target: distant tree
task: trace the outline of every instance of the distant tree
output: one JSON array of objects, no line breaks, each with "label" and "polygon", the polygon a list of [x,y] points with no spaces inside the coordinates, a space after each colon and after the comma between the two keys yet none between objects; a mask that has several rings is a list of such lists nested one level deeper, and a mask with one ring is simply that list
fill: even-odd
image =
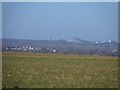
[{"label": "distant tree", "polygon": [[92,50],[89,50],[89,55],[92,55],[96,53]]}]

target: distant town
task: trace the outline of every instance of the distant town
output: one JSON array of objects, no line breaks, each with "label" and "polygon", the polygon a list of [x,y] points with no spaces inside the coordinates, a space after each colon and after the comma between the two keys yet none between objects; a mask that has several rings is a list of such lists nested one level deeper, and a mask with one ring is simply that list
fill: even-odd
[{"label": "distant town", "polygon": [[108,55],[117,56],[119,52],[118,48],[118,44],[117,42],[112,40],[106,41],[85,41],[79,38],[71,38],[67,40],[60,39],[56,39],[40,40],[31,40],[15,39],[3,39],[2,42],[2,51],[4,52],[8,51],[19,52],[26,52],[43,53],[54,53],[71,54],[82,54],[87,55],[85,54],[90,55]]}]

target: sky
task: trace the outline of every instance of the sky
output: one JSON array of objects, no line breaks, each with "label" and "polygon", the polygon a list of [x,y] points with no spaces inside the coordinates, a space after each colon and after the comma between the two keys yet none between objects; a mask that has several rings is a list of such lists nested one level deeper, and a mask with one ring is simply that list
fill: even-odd
[{"label": "sky", "polygon": [[118,39],[118,3],[116,2],[95,2],[67,2],[40,2],[14,2],[3,2],[2,5],[2,37],[5,38],[25,39],[32,39],[37,40],[54,38],[61,39],[66,39],[76,37],[80,38],[84,40],[92,41],[96,40],[103,41],[113,40],[117,41]]}]

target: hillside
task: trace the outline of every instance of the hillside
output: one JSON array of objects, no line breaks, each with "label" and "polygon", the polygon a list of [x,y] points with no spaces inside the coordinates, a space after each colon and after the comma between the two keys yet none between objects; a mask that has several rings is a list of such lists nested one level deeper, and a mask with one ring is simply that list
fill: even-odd
[{"label": "hillside", "polygon": [[110,54],[110,56],[113,52],[113,50],[117,50],[117,46],[118,46],[117,42],[113,41],[104,42],[100,41],[85,41],[81,39],[77,38],[73,38],[75,39],[63,40],[31,40],[15,39],[3,39],[2,42],[2,50],[5,51],[27,51],[40,52],[44,52],[48,53],[52,52],[61,53],[71,53],[88,54]]}]

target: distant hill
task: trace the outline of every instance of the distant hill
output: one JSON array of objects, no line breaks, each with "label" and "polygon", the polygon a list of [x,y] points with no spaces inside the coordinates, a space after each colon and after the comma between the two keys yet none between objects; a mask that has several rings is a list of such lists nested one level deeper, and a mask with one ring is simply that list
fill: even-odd
[{"label": "distant hill", "polygon": [[82,43],[86,42],[79,38],[71,38],[67,40],[67,42],[71,42],[78,43]]},{"label": "distant hill", "polygon": [[54,51],[54,52],[59,53],[71,53],[88,54],[102,54],[102,53],[106,54],[111,55],[113,50],[117,50],[118,49],[117,45],[118,46],[117,42],[113,41],[104,42],[100,41],[99,42],[97,41],[85,41],[79,38],[70,38],[72,39],[64,40],[58,40],[60,39],[56,40],[31,40],[15,39],[3,39],[2,42],[2,50],[5,51],[26,51],[43,52],[48,52],[46,53],[50,52],[50,53]]}]

